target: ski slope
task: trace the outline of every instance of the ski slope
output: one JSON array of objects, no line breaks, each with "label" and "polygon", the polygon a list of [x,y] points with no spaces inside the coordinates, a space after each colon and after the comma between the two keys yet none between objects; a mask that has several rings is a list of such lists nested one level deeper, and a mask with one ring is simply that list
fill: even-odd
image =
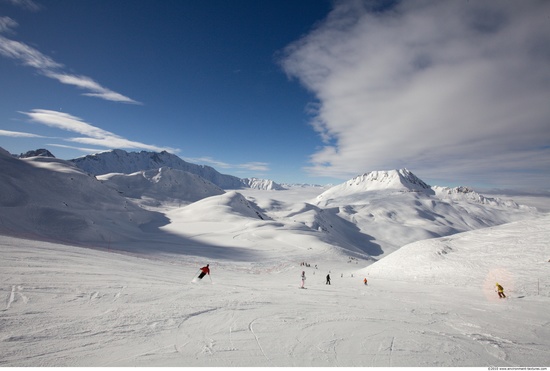
[{"label": "ski slope", "polygon": [[[309,269],[286,259],[248,262],[183,255],[144,255],[86,248],[0,236],[0,295],[2,299],[0,310],[0,365],[4,367],[87,366],[320,366],[509,367],[550,365],[550,279],[549,216],[443,238],[419,242],[407,246],[365,269],[358,260],[313,253]],[[189,282],[205,262],[211,263],[212,275],[195,284]],[[509,298],[500,300],[488,287],[498,278]],[[302,269],[306,271],[306,290],[298,289]],[[333,281],[330,286],[324,283],[329,270]],[[447,248],[448,253],[439,255],[436,251]],[[363,277],[368,277],[368,287],[362,284]]]}]

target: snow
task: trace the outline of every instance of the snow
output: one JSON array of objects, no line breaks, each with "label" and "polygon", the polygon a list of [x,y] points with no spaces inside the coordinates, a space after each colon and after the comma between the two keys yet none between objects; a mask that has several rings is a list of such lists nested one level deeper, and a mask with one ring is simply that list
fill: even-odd
[{"label": "snow", "polygon": [[[550,359],[550,320],[547,313],[550,300],[549,264],[543,258],[550,256],[549,247],[540,241],[549,241],[548,218],[492,228],[490,236],[479,234],[468,241],[469,231],[453,241],[456,250],[480,251],[495,238],[499,239],[500,254],[476,255],[477,265],[460,264],[455,260],[413,260],[417,272],[452,270],[454,277],[443,285],[431,277],[408,280],[409,274],[399,275],[398,280],[368,271],[368,286],[362,285],[363,273],[355,264],[331,259],[311,261],[311,268],[302,268],[298,262],[238,263],[227,260],[212,261],[185,256],[158,259],[6,237],[0,237],[2,294],[4,301],[1,309],[0,365],[5,366],[375,366],[548,366]],[[499,299],[486,288],[477,264],[486,266],[504,286],[509,299]],[[540,259],[523,261],[522,254],[526,249],[522,240],[508,238],[513,233],[520,235],[527,233],[536,241]],[[195,285],[190,281],[204,261],[209,261],[213,274]],[[513,285],[511,279],[519,279],[542,280],[540,293],[531,285]],[[298,289],[301,270],[307,271],[306,290]],[[515,256],[515,268],[506,275],[496,273],[506,268]],[[327,271],[331,271],[332,285],[324,284]],[[383,264],[385,259],[371,266],[382,264],[388,272],[394,263]]]},{"label": "snow", "polygon": [[241,188],[243,184],[239,178],[229,175],[221,174],[213,168],[209,166],[192,164],[185,161],[173,154],[163,151],[159,153],[143,151],[139,152],[127,152],[123,150],[118,149],[85,156],[69,161],[82,170],[93,175],[101,175],[113,173],[122,173],[127,174],[164,167],[168,167],[192,173],[198,175],[222,188]]},{"label": "snow", "polygon": [[[469,192],[442,191],[446,197],[408,176],[408,183],[395,183],[396,172],[384,172],[385,185],[344,194],[333,189],[297,186],[284,190],[248,189],[229,191],[189,203],[134,201],[65,161],[41,158],[15,159],[0,151],[0,329],[0,367],[169,366],[209,366],[228,367],[310,366],[517,367],[550,365],[550,261],[550,216],[510,202],[487,201]],[[150,191],[166,175],[170,187],[188,177],[162,169],[147,176],[147,197],[156,198],[161,191]],[[210,263],[211,275],[196,283],[191,282],[200,267]],[[503,285],[508,298],[500,300],[494,290],[496,281]],[[299,289],[301,271],[306,271],[306,290]],[[317,196],[329,190],[333,195],[319,203]],[[332,285],[326,285],[325,278],[330,272]],[[127,176],[117,180],[126,185]]]},{"label": "snow", "polygon": [[[159,206],[165,203],[181,205],[194,202],[210,196],[224,194],[223,190],[209,181],[195,174],[180,170],[166,167],[128,174],[113,173],[97,176],[97,178],[109,187],[114,189],[122,195],[141,201],[142,204],[152,206]],[[182,184],[187,185],[182,188]]]}]

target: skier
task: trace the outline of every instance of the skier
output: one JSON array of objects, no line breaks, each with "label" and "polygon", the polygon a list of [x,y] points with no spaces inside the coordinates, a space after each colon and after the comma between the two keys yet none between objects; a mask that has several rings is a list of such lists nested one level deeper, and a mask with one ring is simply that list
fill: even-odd
[{"label": "skier", "polygon": [[201,273],[200,274],[198,277],[198,279],[202,279],[206,274],[210,275],[209,264],[208,264],[204,267],[200,268]]},{"label": "skier", "polygon": [[330,274],[327,274],[326,279],[326,283],[327,285],[331,285],[330,276]]},{"label": "skier", "polygon": [[301,277],[301,288],[304,288],[305,280],[306,280],[305,271],[303,271]]},{"label": "skier", "polygon": [[499,298],[506,298],[506,297],[503,291],[503,287],[497,283],[496,284],[496,288],[498,292]]},{"label": "skier", "polygon": [[364,285],[368,285],[367,282],[367,278],[365,277],[363,281],[364,283]]}]

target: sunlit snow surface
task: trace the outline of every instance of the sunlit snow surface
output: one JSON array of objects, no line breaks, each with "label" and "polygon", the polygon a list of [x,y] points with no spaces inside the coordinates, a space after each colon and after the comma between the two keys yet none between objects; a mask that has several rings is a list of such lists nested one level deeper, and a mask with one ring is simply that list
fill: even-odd
[{"label": "sunlit snow surface", "polygon": [[[239,235],[236,228],[239,218],[233,214],[224,215],[226,224],[225,243],[231,248],[233,239],[248,238],[250,244],[259,243],[269,259],[256,260],[253,250],[241,248],[238,261],[216,252],[204,255],[120,253],[101,245],[100,250],[0,236],[0,297],[0,366],[483,366],[548,366],[550,362],[550,247],[549,216],[412,244],[365,268],[369,262],[326,251],[314,245],[310,235],[295,236],[293,241],[278,241],[276,231],[260,235]],[[200,266],[210,263],[212,274],[196,284],[191,281]],[[289,246],[290,242],[303,247],[298,253],[276,256],[278,244]],[[508,298],[499,300],[493,288],[496,280],[503,285]],[[196,237],[206,243],[211,239],[221,244],[223,232]],[[306,289],[299,289],[301,270],[307,272]],[[326,285],[325,276],[330,271],[332,285]],[[300,266],[304,259],[311,267]],[[368,287],[362,283],[367,276]]]},{"label": "sunlit snow surface", "polygon": [[[370,173],[330,189],[298,186],[278,191],[251,189],[224,192],[194,176],[167,169],[123,176],[94,177],[63,161],[49,158],[15,159],[0,149],[0,366],[510,366],[550,366],[550,217],[508,201],[488,199],[466,189],[428,188],[406,171]],[[209,263],[212,273],[201,281],[192,283],[200,267]],[[494,289],[496,281],[504,286],[508,299],[499,299]],[[306,273],[305,289],[299,289],[302,270]],[[331,286],[325,283],[330,272]]]}]

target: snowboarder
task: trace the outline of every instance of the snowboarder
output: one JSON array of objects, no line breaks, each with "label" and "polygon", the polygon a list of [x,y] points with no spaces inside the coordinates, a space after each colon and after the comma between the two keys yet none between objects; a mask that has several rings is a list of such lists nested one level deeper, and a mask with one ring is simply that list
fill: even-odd
[{"label": "snowboarder", "polygon": [[301,288],[304,288],[305,280],[306,280],[305,271],[303,271],[301,277]]},{"label": "snowboarder", "polygon": [[368,285],[367,281],[368,283],[366,276],[363,281],[364,283],[364,285]]},{"label": "snowboarder", "polygon": [[331,285],[330,276],[330,274],[327,274],[326,279],[326,283],[327,285]]},{"label": "snowboarder", "polygon": [[506,298],[506,297],[503,291],[503,287],[498,283],[496,283],[496,289],[498,292],[499,298]]},{"label": "snowboarder", "polygon": [[201,273],[200,274],[198,277],[200,279],[202,279],[206,274],[210,275],[209,264],[208,264],[204,267],[200,268]]}]

